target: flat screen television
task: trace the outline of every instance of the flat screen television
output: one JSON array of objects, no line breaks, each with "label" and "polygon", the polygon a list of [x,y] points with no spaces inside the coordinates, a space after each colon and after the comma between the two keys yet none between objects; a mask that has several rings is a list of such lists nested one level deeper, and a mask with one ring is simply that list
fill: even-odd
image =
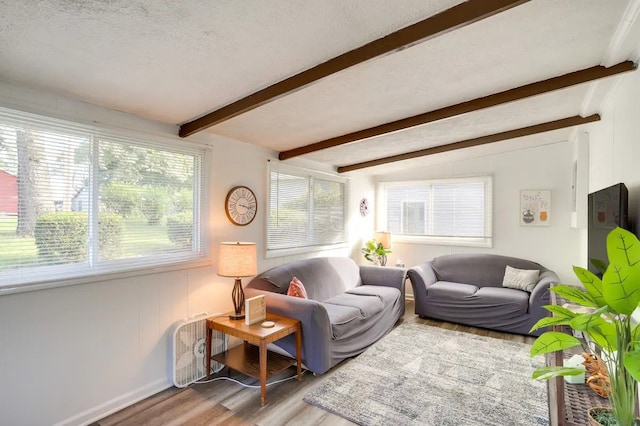
[{"label": "flat screen television", "polygon": [[628,211],[628,191],[626,187],[623,183],[621,183],[599,190],[588,195],[588,269],[601,278],[603,272],[596,266],[597,261],[601,261],[604,265],[608,265],[606,243],[607,236],[612,229],[619,227],[629,230]]}]

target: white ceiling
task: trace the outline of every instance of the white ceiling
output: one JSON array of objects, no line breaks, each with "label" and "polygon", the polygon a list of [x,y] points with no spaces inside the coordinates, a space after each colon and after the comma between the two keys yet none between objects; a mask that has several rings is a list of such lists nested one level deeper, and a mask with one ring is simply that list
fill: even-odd
[{"label": "white ceiling", "polygon": [[[383,0],[276,0],[185,0],[0,0],[0,80],[55,92],[65,96],[175,125],[187,122],[309,68],[461,3],[457,0],[404,0],[400,3]],[[627,60],[638,61],[640,0],[535,0],[392,54],[346,69],[282,98],[205,130],[279,151],[286,150],[600,64],[608,66]],[[602,82],[587,84],[423,125],[415,128],[308,154],[303,157],[338,167],[581,114],[595,114],[614,77]],[[434,156],[444,161],[567,140],[572,129],[568,129]],[[367,169],[367,173],[383,173],[406,167],[421,167],[427,159],[423,158]]]}]

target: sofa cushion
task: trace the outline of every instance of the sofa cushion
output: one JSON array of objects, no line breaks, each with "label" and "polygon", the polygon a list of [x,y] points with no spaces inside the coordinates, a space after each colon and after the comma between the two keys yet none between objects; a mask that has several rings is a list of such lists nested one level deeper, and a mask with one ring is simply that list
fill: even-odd
[{"label": "sofa cushion", "polygon": [[349,324],[360,318],[360,310],[354,307],[323,303],[323,305],[328,315],[331,326],[331,334],[333,339],[337,339],[349,332],[353,326]]},{"label": "sofa cushion", "polygon": [[371,317],[382,310],[384,306],[380,297],[376,295],[360,295],[345,293],[329,298],[323,303],[326,305],[335,305],[351,307],[358,309],[361,317],[363,318],[367,318]]},{"label": "sofa cushion", "polygon": [[514,268],[508,265],[507,264],[502,285],[504,287],[517,289],[529,292],[533,291],[539,279],[539,270],[526,270]]},{"label": "sofa cushion", "polygon": [[439,281],[430,286],[427,292],[429,298],[437,298],[439,299],[444,298],[457,299],[474,296],[478,291],[478,287],[474,285],[459,283],[455,282]]},{"label": "sofa cushion", "polygon": [[529,301],[529,293],[519,290],[508,288],[485,287],[479,289],[476,295],[479,301],[481,300],[483,305],[491,305],[495,306],[495,316],[506,315],[517,313],[522,315],[528,313]]},{"label": "sofa cushion", "polygon": [[446,281],[471,284],[481,287],[491,286],[494,287],[501,287],[503,281],[505,269],[507,265],[515,268],[533,270],[533,269],[544,270],[542,266],[534,262],[522,259],[498,255],[488,254],[468,253],[470,254],[453,254],[436,257],[432,262],[432,267],[439,281]]},{"label": "sofa cushion", "polygon": [[401,296],[401,292],[397,288],[391,287],[380,286],[370,285],[363,285],[347,291],[350,294],[371,296],[375,296],[379,298],[385,306],[391,303],[395,303]]}]

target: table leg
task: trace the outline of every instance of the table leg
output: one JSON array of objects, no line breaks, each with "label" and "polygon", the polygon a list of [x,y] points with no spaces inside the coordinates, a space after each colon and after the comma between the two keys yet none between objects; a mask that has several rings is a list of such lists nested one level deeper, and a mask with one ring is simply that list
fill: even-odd
[{"label": "table leg", "polygon": [[212,335],[212,330],[207,323],[206,330],[206,341],[205,364],[205,372],[206,372],[205,376],[208,380],[211,370],[211,357]]},{"label": "table leg", "polygon": [[297,367],[297,371],[298,381],[302,380],[301,358],[302,346],[302,337],[301,324],[297,324],[297,329],[295,333],[296,345],[296,353]]},{"label": "table leg", "polygon": [[266,401],[266,392],[267,370],[267,345],[263,339],[260,343],[259,350],[260,375],[261,391],[261,405],[265,405]]}]

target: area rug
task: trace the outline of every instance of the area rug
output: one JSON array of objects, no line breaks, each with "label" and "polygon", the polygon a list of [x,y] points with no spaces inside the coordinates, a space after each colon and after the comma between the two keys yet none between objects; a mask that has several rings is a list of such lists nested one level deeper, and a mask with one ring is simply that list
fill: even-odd
[{"label": "area rug", "polygon": [[416,323],[403,323],[360,355],[341,367],[305,397],[305,401],[361,425],[453,425],[457,426],[466,425],[548,425],[547,384],[531,379],[532,370],[544,364],[544,357],[529,358],[530,345],[443,329]]}]

